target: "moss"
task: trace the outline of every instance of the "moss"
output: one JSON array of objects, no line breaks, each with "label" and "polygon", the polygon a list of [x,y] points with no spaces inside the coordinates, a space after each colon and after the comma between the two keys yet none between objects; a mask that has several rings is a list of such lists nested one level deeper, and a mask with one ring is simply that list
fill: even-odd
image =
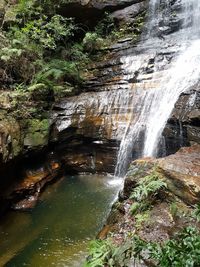
[{"label": "moss", "polygon": [[40,83],[36,84],[34,84],[28,87],[28,91],[31,92],[38,91],[39,90],[40,91],[48,89],[46,88],[48,87],[44,84]]},{"label": "moss", "polygon": [[60,85],[60,86],[58,85],[56,86],[54,86],[53,89],[55,100],[58,100],[63,97],[74,95],[76,91],[76,89],[70,85],[63,85],[65,86]]},{"label": "moss", "polygon": [[33,132],[40,131],[47,131],[49,128],[49,120],[47,119],[40,120],[36,119],[32,119],[28,121],[29,125],[29,131]]},{"label": "moss", "polygon": [[17,156],[20,152],[22,149],[20,131],[20,127],[18,122],[11,116],[5,113],[0,112],[0,127],[1,149],[3,160],[5,162],[12,157]]},{"label": "moss", "polygon": [[44,146],[48,144],[48,140],[50,127],[50,124],[48,119],[38,120],[40,119],[31,119],[26,123],[28,124],[27,127],[28,127],[27,132],[24,139],[24,145],[27,146],[35,147],[40,146]]}]

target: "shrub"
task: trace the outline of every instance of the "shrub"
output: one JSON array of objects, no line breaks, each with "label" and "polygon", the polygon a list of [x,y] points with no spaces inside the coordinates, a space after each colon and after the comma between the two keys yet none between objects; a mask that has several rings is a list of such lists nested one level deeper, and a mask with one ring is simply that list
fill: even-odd
[{"label": "shrub", "polygon": [[101,20],[99,22],[95,28],[95,32],[100,36],[107,37],[114,29],[115,31],[115,25],[114,20],[107,12],[104,14],[104,18]]},{"label": "shrub", "polygon": [[[98,267],[105,266],[105,264],[107,264],[112,257],[114,247],[113,247],[112,243],[106,240],[95,240],[90,243],[90,245],[89,249],[90,255],[87,260],[87,261],[84,266],[85,267]],[[108,265],[111,266],[113,265]]]},{"label": "shrub", "polygon": [[132,238],[127,238],[124,243],[119,246],[115,246],[109,241],[94,241],[90,247],[90,255],[84,267],[102,267],[106,266],[113,267],[120,267],[129,266],[131,260],[141,261],[145,256],[145,260],[153,260],[154,264],[153,266],[168,267],[196,267],[200,266],[200,235],[199,231],[195,228],[191,227],[187,227],[177,234],[174,238],[169,240],[163,244],[153,243],[154,242],[149,243],[143,240],[135,234]]},{"label": "shrub", "polygon": [[14,38],[18,41],[18,45],[21,44],[25,48],[28,44],[35,43],[44,49],[50,49],[55,50],[60,44],[65,46],[68,41],[74,36],[74,32],[78,29],[74,23],[74,20],[71,18],[65,18],[60,15],[55,15],[48,21],[47,16],[43,15],[40,18],[32,20],[27,21],[22,28],[16,25],[10,29],[10,38]]},{"label": "shrub", "polygon": [[181,232],[177,234],[175,238],[168,241],[163,245],[152,243],[147,246],[149,250],[150,254],[150,258],[154,259],[158,262],[158,266],[165,267],[195,267],[200,266],[200,235],[199,231],[195,228],[191,227],[187,227]]},{"label": "shrub", "polygon": [[80,83],[81,82],[81,78],[79,72],[79,70],[75,62],[71,62],[58,59],[53,59],[48,63],[44,64],[42,70],[37,73],[34,78],[33,83],[41,83],[45,84],[49,86],[53,86],[57,84],[57,83],[62,84],[66,82],[76,83]]},{"label": "shrub", "polygon": [[92,53],[95,51],[100,49],[101,47],[102,49],[103,43],[103,39],[100,37],[99,37],[97,33],[93,32],[87,32],[83,40],[83,44],[84,48],[87,52]]}]

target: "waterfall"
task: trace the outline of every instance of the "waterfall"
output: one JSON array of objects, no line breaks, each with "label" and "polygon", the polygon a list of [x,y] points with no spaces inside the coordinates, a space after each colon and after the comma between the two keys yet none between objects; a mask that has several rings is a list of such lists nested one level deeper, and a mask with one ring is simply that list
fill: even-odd
[{"label": "waterfall", "polygon": [[[183,14],[184,19],[182,25],[182,29],[180,29],[179,42],[178,44],[180,48],[179,54],[173,61],[169,68],[168,68],[155,86],[153,81],[157,80],[156,74],[157,70],[155,66],[154,69],[155,74],[152,75],[152,86],[147,90],[144,82],[144,90],[140,90],[138,99],[138,103],[131,103],[139,106],[139,115],[135,117],[132,116],[127,124],[120,146],[115,172],[115,176],[121,177],[125,175],[129,163],[132,157],[132,152],[141,135],[143,137],[144,141],[140,148],[142,152],[140,156],[152,156],[156,157],[158,145],[164,128],[169,117],[181,93],[182,93],[198,82],[200,77],[200,36],[199,32],[200,18],[200,5],[199,0],[182,0]],[[147,24],[149,29],[149,33],[148,38],[154,38],[151,34],[155,21],[156,9],[160,2],[159,0],[150,0],[150,10],[154,12],[154,14],[151,13],[150,20]],[[128,55],[128,58],[124,59],[124,68],[133,73],[135,72],[135,66],[134,57]]]},{"label": "waterfall", "polygon": [[175,64],[175,66],[170,69],[162,89],[161,87],[157,91],[153,92],[154,95],[152,104],[150,109],[148,115],[146,126],[146,135],[144,148],[143,152],[143,156],[156,156],[157,152],[156,149],[161,135],[167,121],[172,111],[174,106],[178,99],[181,93],[185,91],[189,88],[197,83],[200,77],[200,40],[196,40],[182,53]]}]

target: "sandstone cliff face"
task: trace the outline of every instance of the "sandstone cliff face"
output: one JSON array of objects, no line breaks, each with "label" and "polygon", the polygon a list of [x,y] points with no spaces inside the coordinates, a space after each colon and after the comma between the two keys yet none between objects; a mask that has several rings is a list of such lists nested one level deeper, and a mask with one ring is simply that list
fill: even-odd
[{"label": "sandstone cliff face", "polygon": [[[159,36],[162,30],[163,38],[152,39],[154,43],[141,41],[136,47],[131,37],[120,40],[109,48],[108,55],[101,62],[93,64],[89,69],[83,89],[84,93],[73,97],[64,98],[57,103],[53,104],[53,96],[47,94],[35,100],[29,99],[25,96],[13,96],[5,92],[1,93],[0,107],[1,111],[1,162],[5,163],[14,158],[31,150],[40,149],[47,146],[51,142],[63,142],[67,150],[80,148],[84,152],[88,146],[94,147],[91,154],[88,148],[87,164],[90,165],[89,170],[94,169],[95,150],[106,150],[109,160],[109,167],[103,170],[113,170],[115,156],[117,147],[121,139],[127,123],[133,115],[136,119],[139,112],[139,91],[147,90],[160,85],[161,77],[169,67],[178,52],[176,44],[176,35],[169,35],[170,32],[175,31],[174,24],[181,22],[180,3],[175,1],[169,9],[165,8],[167,4],[163,2],[163,9],[153,32]],[[180,96],[163,134],[167,149],[167,154],[175,152],[180,147],[195,142],[199,143],[199,87],[195,86]],[[92,8],[104,11],[108,9],[114,13],[127,8],[134,10],[132,5],[136,6],[145,1],[69,1],[62,7],[67,9],[70,5],[74,4],[86,10]],[[131,56],[131,69],[126,61]],[[135,156],[140,146],[135,148]],[[97,164],[104,165],[100,159]],[[166,11],[170,19],[166,20]],[[16,101],[23,103],[17,106]],[[77,16],[81,14],[75,9]],[[131,18],[138,17],[135,13]],[[167,26],[169,31],[163,31]],[[102,156],[106,151],[101,151]],[[53,111],[47,111],[52,107]],[[176,10],[177,14],[172,16]],[[158,46],[163,48],[158,50]]]},{"label": "sandstone cliff face", "polygon": [[[106,143],[105,151],[107,146],[113,150],[112,155],[112,159],[116,153],[115,138],[111,138],[112,130],[108,124],[112,124],[108,114],[101,117],[99,114],[103,112],[104,106],[98,107],[98,103],[92,107],[85,103],[83,99],[96,98],[95,95],[83,95],[68,99],[63,99],[61,102],[54,105],[53,112],[51,110],[54,99],[50,92],[43,92],[38,98],[33,95],[29,96],[25,94],[12,93],[4,89],[1,91],[0,110],[0,150],[1,156],[0,165],[4,164],[32,150],[40,150],[47,146],[52,141],[65,142],[69,143],[74,133],[74,139],[84,139],[91,144],[96,141],[92,146],[98,147],[98,141],[100,141],[99,149],[101,150],[102,142]],[[66,1],[59,10],[63,12],[69,10],[69,16],[75,16],[79,20],[84,13],[84,18],[91,23],[94,16],[96,19],[96,12],[103,15],[105,11],[115,12],[121,10],[129,6],[136,5],[140,2],[145,1],[126,1]],[[9,22],[9,14],[16,2],[14,1],[1,1],[2,23]],[[105,72],[110,72],[111,78],[108,77],[111,81],[117,79],[112,73],[113,69],[112,63],[108,61],[99,65],[105,65],[109,64],[111,68],[103,67],[99,72],[98,67],[93,67],[93,71],[99,73],[95,79],[99,79],[99,75],[104,75]],[[93,79],[89,78],[84,90],[93,91]],[[79,119],[79,113],[86,111],[87,108],[88,118],[83,119]],[[102,77],[102,91],[107,90],[106,85],[106,81]],[[98,109],[97,114],[89,114],[92,110],[90,109]],[[138,15],[141,11],[140,9],[133,15],[132,19]],[[91,163],[91,154],[88,160]],[[67,113],[67,118],[62,114]],[[79,12],[81,8],[85,12]],[[95,169],[90,165],[89,169]],[[82,111],[80,107],[82,101]],[[69,121],[74,121],[70,125]],[[103,98],[108,97],[104,94]],[[101,101],[101,95],[100,97],[98,101]],[[105,122],[106,126],[102,126]],[[69,129],[69,135],[67,132]]]}]

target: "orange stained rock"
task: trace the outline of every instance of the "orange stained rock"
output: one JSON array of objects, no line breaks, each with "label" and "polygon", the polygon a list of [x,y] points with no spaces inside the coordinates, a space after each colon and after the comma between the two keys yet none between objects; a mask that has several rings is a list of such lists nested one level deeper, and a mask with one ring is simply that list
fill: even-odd
[{"label": "orange stained rock", "polygon": [[18,185],[17,185],[15,190],[19,190],[31,187],[42,180],[50,174],[48,170],[40,169],[41,170],[37,170],[37,172],[33,172],[29,171],[26,172],[25,176],[21,182],[20,181]]},{"label": "orange stained rock", "polygon": [[51,162],[51,166],[52,170],[54,170],[60,168],[60,164],[57,162]]}]

